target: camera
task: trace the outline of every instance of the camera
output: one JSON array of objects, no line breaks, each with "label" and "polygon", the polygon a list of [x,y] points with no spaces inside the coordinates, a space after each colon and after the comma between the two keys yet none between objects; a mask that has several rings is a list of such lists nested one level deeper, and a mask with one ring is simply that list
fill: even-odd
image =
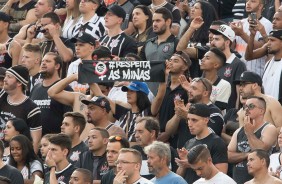
[{"label": "camera", "polygon": [[47,31],[44,29],[40,29],[43,27],[41,26],[40,26],[36,28],[35,32],[38,33],[45,33]]}]

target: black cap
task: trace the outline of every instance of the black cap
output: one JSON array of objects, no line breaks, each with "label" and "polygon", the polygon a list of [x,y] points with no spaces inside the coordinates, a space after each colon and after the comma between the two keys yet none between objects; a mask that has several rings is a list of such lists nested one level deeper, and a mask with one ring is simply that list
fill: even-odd
[{"label": "black cap", "polygon": [[126,17],[126,13],[122,7],[118,5],[114,4],[115,5],[110,6],[110,8],[108,8],[108,11],[112,12],[112,13],[121,18],[123,18],[123,21]]},{"label": "black cap", "polygon": [[3,67],[0,67],[0,78],[4,78],[5,76],[6,71],[7,69]]},{"label": "black cap", "polygon": [[108,113],[111,109],[109,101],[104,97],[102,96],[95,96],[90,100],[81,100],[82,103],[86,105],[87,105],[91,104],[96,105],[102,108],[105,108]]},{"label": "black cap", "polygon": [[94,60],[98,60],[102,58],[110,58],[112,59],[113,57],[110,50],[108,50],[110,49],[104,46],[100,46],[94,50],[92,54],[92,59]]},{"label": "black cap", "polygon": [[76,43],[78,41],[85,43],[88,43],[92,45],[96,45],[95,44],[96,39],[91,35],[87,33],[83,32],[78,32],[80,33],[76,36],[78,37],[71,38],[70,41],[74,43]]},{"label": "black cap", "polygon": [[193,114],[201,117],[210,117],[210,109],[208,105],[200,103],[195,103],[197,104],[191,104],[188,111],[189,114]]},{"label": "black cap", "polygon": [[282,40],[282,30],[274,30],[269,33],[269,37],[274,37],[279,39]]},{"label": "black cap", "polygon": [[250,71],[246,71],[242,73],[239,80],[235,80],[234,83],[237,84],[245,82],[256,83],[260,86],[262,86],[262,80],[261,76],[256,73]]},{"label": "black cap", "polygon": [[0,21],[6,22],[10,23],[11,19],[11,17],[7,14],[3,12],[0,12]]}]

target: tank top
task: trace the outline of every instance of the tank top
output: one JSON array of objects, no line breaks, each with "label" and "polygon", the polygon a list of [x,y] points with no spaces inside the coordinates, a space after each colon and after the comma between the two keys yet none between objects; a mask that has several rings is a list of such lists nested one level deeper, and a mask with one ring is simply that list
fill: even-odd
[{"label": "tank top", "polygon": [[[243,161],[234,165],[233,172],[233,178],[238,184],[242,184],[252,179],[253,178],[252,176],[248,174],[247,165],[247,159]],[[247,153],[251,151],[251,148],[248,142],[248,140],[244,130],[244,128],[241,128],[237,136],[237,143],[236,152],[243,153]],[[266,122],[254,133],[257,138],[260,139],[262,131],[269,123]]]}]

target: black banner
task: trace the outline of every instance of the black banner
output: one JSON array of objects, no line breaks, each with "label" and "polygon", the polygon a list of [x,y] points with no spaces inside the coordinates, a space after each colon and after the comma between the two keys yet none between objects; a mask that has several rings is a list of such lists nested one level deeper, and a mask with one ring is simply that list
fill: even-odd
[{"label": "black banner", "polygon": [[79,70],[78,83],[93,83],[102,82],[125,81],[133,81],[154,82],[165,82],[165,61],[152,61],[154,62],[146,61],[101,61],[83,60],[79,66]]}]

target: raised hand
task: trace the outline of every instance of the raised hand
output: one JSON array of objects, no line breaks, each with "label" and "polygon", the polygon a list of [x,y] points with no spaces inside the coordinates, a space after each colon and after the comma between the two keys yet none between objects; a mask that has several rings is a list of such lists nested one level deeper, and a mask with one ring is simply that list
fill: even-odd
[{"label": "raised hand", "polygon": [[[180,75],[178,80],[179,80],[180,83],[182,87],[185,91],[188,91],[190,87],[190,83],[187,79],[185,75]],[[193,81],[191,80],[193,79],[189,78],[190,81]]]}]

